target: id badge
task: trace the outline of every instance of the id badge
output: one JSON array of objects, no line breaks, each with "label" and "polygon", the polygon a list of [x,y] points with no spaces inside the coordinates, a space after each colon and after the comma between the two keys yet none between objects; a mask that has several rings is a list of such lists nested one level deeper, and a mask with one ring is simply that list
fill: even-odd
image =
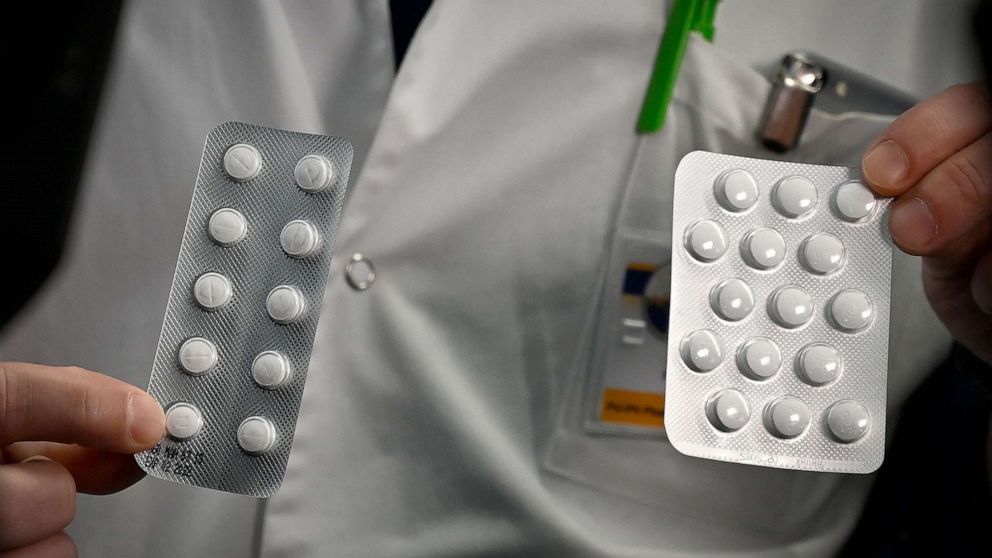
[{"label": "id badge", "polygon": [[670,284],[671,236],[671,194],[666,171],[667,157],[658,157],[652,146],[657,138],[647,137],[639,140],[609,243],[599,289],[599,306],[590,325],[589,351],[582,402],[582,427],[587,433],[664,438],[665,382]]},{"label": "id badge", "polygon": [[602,305],[594,339],[589,374],[590,383],[587,398],[586,429],[593,432],[645,435],[661,435],[664,431],[665,378],[665,357],[667,353],[671,247],[670,240],[659,235],[620,234],[612,252]]}]

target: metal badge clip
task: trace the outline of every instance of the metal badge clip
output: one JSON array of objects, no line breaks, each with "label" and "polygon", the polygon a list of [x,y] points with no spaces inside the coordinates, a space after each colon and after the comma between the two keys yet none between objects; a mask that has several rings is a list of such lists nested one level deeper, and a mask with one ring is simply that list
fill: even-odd
[{"label": "metal badge clip", "polygon": [[915,98],[873,77],[844,66],[827,58],[806,52],[794,52],[784,55],[776,71],[772,88],[765,106],[758,132],[759,139],[766,148],[778,152],[788,151],[798,144],[810,111],[815,101],[817,109],[828,113],[859,112],[894,115],[900,114],[917,102]]},{"label": "metal badge clip", "polygon": [[787,54],[782,60],[766,104],[759,130],[760,140],[765,147],[774,151],[783,152],[790,150],[797,144],[816,95],[822,88],[824,81],[824,71],[822,67],[796,54]]}]

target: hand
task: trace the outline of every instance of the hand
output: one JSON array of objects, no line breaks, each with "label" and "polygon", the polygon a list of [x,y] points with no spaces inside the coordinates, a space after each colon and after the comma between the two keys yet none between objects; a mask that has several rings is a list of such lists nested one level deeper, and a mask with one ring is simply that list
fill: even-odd
[{"label": "hand", "polygon": [[956,339],[978,357],[992,365],[992,97],[985,82],[952,87],[916,105],[897,118],[866,153],[862,164],[865,177],[877,194],[896,197],[891,213],[890,228],[894,242],[906,253],[923,256],[922,277],[925,292],[933,309]]},{"label": "hand", "polygon": [[143,391],[118,380],[78,368],[58,368],[22,363],[0,363],[0,555],[14,557],[75,556],[74,543],[62,530],[74,518],[76,491],[103,495],[126,488],[144,476],[130,454],[153,447],[164,434],[164,415],[160,405]]}]

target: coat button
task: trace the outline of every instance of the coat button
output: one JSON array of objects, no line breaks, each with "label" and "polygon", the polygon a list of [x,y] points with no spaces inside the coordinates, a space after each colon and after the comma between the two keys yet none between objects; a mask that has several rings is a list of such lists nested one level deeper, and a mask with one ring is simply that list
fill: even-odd
[{"label": "coat button", "polygon": [[344,270],[347,283],[356,291],[363,291],[369,289],[375,281],[376,275],[372,262],[360,253],[355,253],[346,265]]}]

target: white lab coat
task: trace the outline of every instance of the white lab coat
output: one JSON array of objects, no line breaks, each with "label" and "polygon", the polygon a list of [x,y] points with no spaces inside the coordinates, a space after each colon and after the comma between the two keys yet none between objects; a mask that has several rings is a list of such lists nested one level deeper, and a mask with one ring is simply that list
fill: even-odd
[{"label": "white lab coat", "polygon": [[[117,496],[82,498],[71,531],[84,556],[387,556],[542,555],[546,556],[819,555],[834,552],[854,525],[873,477],[782,471],[698,460],[677,454],[665,442],[587,436],[568,425],[583,323],[590,314],[611,219],[637,144],[633,130],[667,10],[665,3],[437,2],[422,24],[394,80],[387,3],[342,0],[328,3],[131,3],[125,12],[65,261],[50,283],[0,339],[0,358],[80,365],[146,385],[203,140],[210,128],[227,119],[350,137],[356,146],[355,178],[340,232],[287,477],[281,492],[267,503],[149,479]],[[645,147],[662,178],[690,148],[763,156],[751,137],[769,86],[750,66],[773,63],[787,49],[800,47],[826,54],[922,96],[974,74],[960,37],[932,32],[934,13],[947,20],[944,29],[965,28],[966,2],[788,2],[732,0],[721,4],[716,45],[691,41],[668,123]],[[916,261],[903,257],[896,262],[889,397],[892,419],[914,385],[944,356],[949,340],[923,300]],[[788,157],[816,162],[853,164],[885,118],[813,114],[802,147]],[[370,290],[356,293],[342,278],[343,261],[358,251],[372,260],[379,276]]]}]

